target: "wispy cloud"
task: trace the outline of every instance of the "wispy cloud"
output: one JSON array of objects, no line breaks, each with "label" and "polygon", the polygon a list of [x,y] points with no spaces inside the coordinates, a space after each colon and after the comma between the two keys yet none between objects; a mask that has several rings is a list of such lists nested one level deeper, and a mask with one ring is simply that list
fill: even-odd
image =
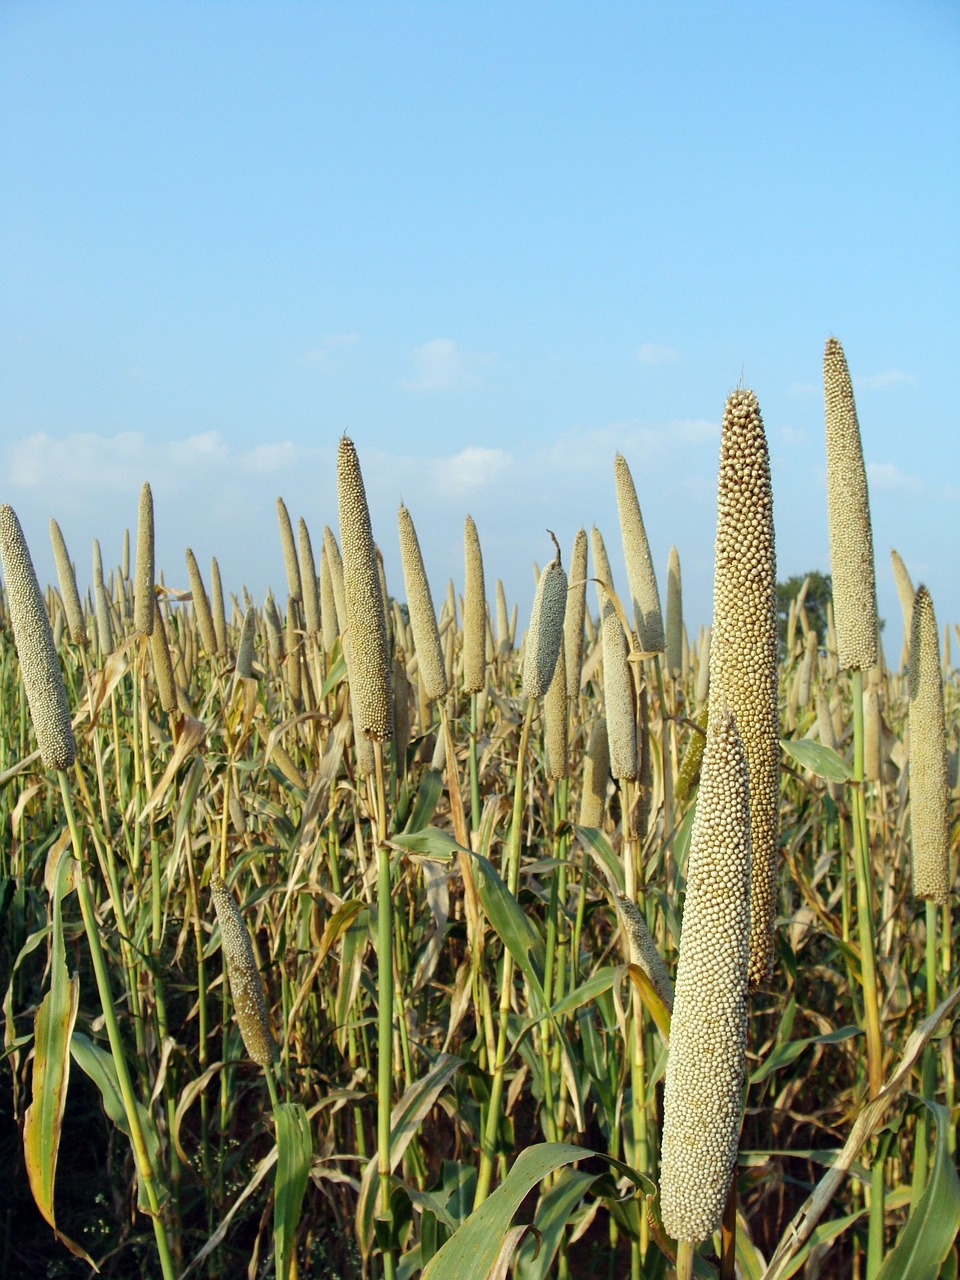
[{"label": "wispy cloud", "polygon": [[923,488],[922,482],[917,477],[901,471],[895,464],[886,463],[868,462],[866,467],[869,485],[879,491],[904,491],[918,494]]},{"label": "wispy cloud", "polygon": [[514,464],[513,455],[503,449],[469,446],[459,453],[450,457],[435,460],[432,466],[437,483],[443,491],[461,496],[474,492],[487,486],[504,475]]},{"label": "wispy cloud", "polygon": [[310,367],[321,370],[327,370],[333,367],[336,353],[359,343],[360,339],[357,333],[345,333],[325,337],[303,355],[302,363]]},{"label": "wispy cloud", "polygon": [[875,374],[858,377],[853,380],[856,390],[878,390],[907,385],[916,385],[918,381],[917,377],[913,374],[896,369],[892,369]]},{"label": "wispy cloud", "polygon": [[645,365],[657,365],[678,362],[679,354],[676,349],[668,345],[652,342],[646,342],[641,344],[638,350],[638,358]]},{"label": "wispy cloud", "polygon": [[411,356],[415,376],[399,383],[404,390],[418,393],[464,389],[480,385],[479,368],[490,361],[490,356],[479,354],[468,354],[453,339],[435,338],[412,350]]}]

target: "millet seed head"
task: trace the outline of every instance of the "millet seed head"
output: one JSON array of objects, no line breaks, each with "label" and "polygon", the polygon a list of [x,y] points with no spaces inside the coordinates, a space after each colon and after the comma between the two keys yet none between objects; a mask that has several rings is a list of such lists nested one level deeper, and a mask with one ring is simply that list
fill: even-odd
[{"label": "millet seed head", "polygon": [[949,890],[949,846],[948,781],[944,697],[937,623],[931,597],[926,587],[920,585],[913,603],[909,680],[909,725],[910,733],[909,780],[913,891],[915,897],[942,903],[947,901]]},{"label": "millet seed head", "polygon": [[588,548],[586,531],[582,527],[576,534],[571,555],[569,585],[564,622],[564,638],[566,665],[566,685],[568,698],[577,699],[580,689],[584,642],[584,625]]},{"label": "millet seed head", "polygon": [[134,622],[137,632],[143,635],[151,635],[154,623],[155,611],[154,607],[155,593],[154,587],[155,565],[154,538],[154,514],[152,492],[149,483],[144,482],[141,488],[139,500],[134,589]]},{"label": "millet seed head", "polygon": [[608,602],[604,607],[602,618],[603,681],[604,701],[611,774],[619,780],[636,779],[638,774],[638,751],[636,709],[634,689],[629,667],[627,641],[620,621],[613,606]]},{"label": "millet seed head", "polygon": [[625,458],[618,452],[614,465],[616,494],[627,575],[640,647],[646,653],[658,653],[664,651],[665,643],[663,621],[654,567],[632,476]]},{"label": "millet seed head", "polygon": [[642,969],[649,979],[668,1010],[672,1011],[674,1003],[674,990],[668,971],[659,953],[640,910],[625,894],[616,893],[614,898],[619,918],[627,943],[629,961]]},{"label": "millet seed head", "polygon": [[486,686],[486,634],[487,630],[484,573],[481,549],[476,526],[471,516],[466,516],[464,530],[465,581],[463,604],[463,690],[469,693],[480,692]]},{"label": "millet seed head", "polygon": [[431,593],[415,528],[408,509],[401,504],[398,514],[398,525],[401,560],[410,621],[421,682],[427,698],[433,700],[444,697],[448,690],[443,653]]},{"label": "millet seed head", "polygon": [[241,913],[233,895],[219,876],[215,874],[210,881],[211,894],[221,932],[221,942],[231,994],[243,1042],[252,1060],[261,1065],[272,1064],[279,1059],[279,1051],[269,1023],[259,973],[256,966],[251,940]]},{"label": "millet seed head", "polygon": [[541,572],[536,592],[526,641],[522,679],[522,690],[525,697],[543,697],[552,680],[559,654],[563,631],[567,592],[567,577],[562,567],[559,547],[557,545],[555,559]]},{"label": "millet seed head", "polygon": [[74,571],[62,533],[55,519],[50,519],[50,533],[59,585],[72,643],[82,646],[87,642],[87,632]]}]

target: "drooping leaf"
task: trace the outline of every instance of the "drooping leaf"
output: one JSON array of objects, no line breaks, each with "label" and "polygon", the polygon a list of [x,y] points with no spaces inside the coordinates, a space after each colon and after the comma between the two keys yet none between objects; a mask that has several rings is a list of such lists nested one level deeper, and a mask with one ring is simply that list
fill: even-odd
[{"label": "drooping leaf", "polygon": [[854,777],[852,771],[837,752],[821,743],[806,739],[789,740],[781,738],[781,746],[786,753],[801,766],[827,781],[842,783]]},{"label": "drooping leaf", "polygon": [[295,1280],[296,1233],[309,1176],[312,1158],[312,1138],[309,1119],[303,1104],[283,1103],[274,1110],[277,1136],[277,1165],[274,1187],[274,1230],[277,1280]]}]

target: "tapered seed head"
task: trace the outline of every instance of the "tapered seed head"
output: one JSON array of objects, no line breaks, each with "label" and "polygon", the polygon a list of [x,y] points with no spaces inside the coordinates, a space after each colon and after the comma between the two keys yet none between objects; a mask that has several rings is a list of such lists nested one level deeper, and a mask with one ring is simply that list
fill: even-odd
[{"label": "tapered seed head", "polygon": [[545,776],[553,781],[568,777],[568,750],[566,664],[563,638],[561,634],[561,646],[553,677],[544,697],[544,734]]},{"label": "tapered seed head", "polygon": [[654,567],[632,477],[626,459],[618,453],[614,463],[616,494],[628,581],[641,649],[647,653],[663,652],[665,645],[663,621]]},{"label": "tapered seed head", "polygon": [[608,593],[614,592],[613,577],[603,537],[598,527],[595,525],[591,527],[590,542],[593,570],[599,607],[601,615],[608,598]]},{"label": "tapered seed head", "polygon": [[50,769],[67,769],[74,763],[76,750],[66,693],[49,621],[29,551],[18,519],[12,507],[4,503],[0,508],[0,550],[9,612],[25,690],[43,765]]},{"label": "tapered seed head", "polygon": [[576,534],[571,555],[569,585],[564,623],[564,646],[566,662],[566,677],[567,697],[576,699],[580,692],[584,639],[584,625],[587,565],[587,535],[582,527]]},{"label": "tapered seed head", "polygon": [[227,653],[228,647],[224,597],[221,576],[218,562],[216,557],[211,557],[211,612],[216,642],[216,652],[222,655]]},{"label": "tapered seed head", "polygon": [[834,612],[840,669],[867,669],[876,663],[878,623],[873,548],[867,484],[860,433],[850,375],[840,342],[832,337],[826,343],[823,365],[825,408],[827,506]]},{"label": "tapered seed head", "polygon": [[85,621],[77,587],[75,574],[62,533],[56,521],[51,518],[50,525],[50,533],[59,585],[71,638],[74,643],[81,646],[86,644],[87,636]]},{"label": "tapered seed head", "polygon": [[579,825],[598,829],[602,827],[608,780],[610,776],[610,757],[605,717],[597,717],[591,726],[584,757],[581,802],[579,814]]},{"label": "tapered seed head", "polygon": [[682,672],[684,646],[683,641],[682,592],[680,562],[676,547],[672,546],[668,557],[665,663],[668,674],[678,678]]},{"label": "tapered seed head", "polygon": [[239,908],[233,895],[218,875],[211,877],[211,894],[221,932],[221,940],[230,990],[243,1042],[251,1059],[262,1066],[278,1061],[279,1053],[269,1022],[259,973],[256,966],[251,940]]},{"label": "tapered seed head", "polygon": [[189,582],[197,625],[204,648],[209,656],[217,654],[217,639],[208,597],[203,582],[195,556],[191,549],[187,548],[185,554]]},{"label": "tapered seed head", "polygon": [[281,545],[288,585],[289,595],[299,602],[302,598],[301,574],[292,527],[288,511],[282,497],[278,496],[276,500],[276,507],[280,532]]},{"label": "tapered seed head", "polygon": [[948,782],[944,698],[937,624],[929,591],[921,584],[916,593],[913,603],[909,684],[910,696],[909,720],[910,736],[909,778],[913,890],[915,897],[945,903],[949,893],[949,845]]},{"label": "tapered seed head", "polygon": [[637,728],[634,690],[629,668],[627,643],[623,628],[612,605],[608,601],[604,607],[602,623],[603,672],[604,704],[611,774],[619,780],[636,778],[638,773]]},{"label": "tapered seed head", "polygon": [[480,692],[486,685],[486,603],[483,564],[480,544],[476,526],[471,516],[467,515],[464,531],[465,579],[463,607],[463,681],[464,691],[469,693]]},{"label": "tapered seed head", "polygon": [[251,605],[246,610],[243,621],[237,655],[236,666],[236,673],[238,677],[247,679],[254,678],[253,664],[255,659],[256,612]]},{"label": "tapered seed head", "polygon": [[178,696],[172,660],[164,624],[154,597],[154,623],[150,636],[151,654],[155,679],[162,709],[169,714],[178,708]]},{"label": "tapered seed head", "polygon": [[497,578],[495,590],[496,614],[496,633],[498,653],[502,658],[509,651],[511,642],[510,631],[510,626],[506,599],[502,581]]},{"label": "tapered seed head", "polygon": [[750,903],[750,828],[746,760],[733,715],[726,711],[710,718],[691,842],[665,1082],[660,1186],[663,1223],[668,1233],[679,1241],[699,1242],[710,1237],[720,1223],[736,1158],[741,1121],[747,1022],[747,980]]},{"label": "tapered seed head", "polygon": [[415,528],[408,509],[402,504],[397,515],[402,568],[410,620],[420,676],[426,696],[431,700],[444,697],[448,689],[443,653],[429,585]]},{"label": "tapered seed head", "polygon": [[614,898],[622,929],[626,938],[630,963],[638,965],[648,977],[668,1010],[672,1011],[674,1003],[674,989],[668,971],[659,953],[640,910],[626,895],[617,893]]},{"label": "tapered seed head", "polygon": [[150,635],[154,624],[155,610],[154,606],[155,594],[154,584],[155,566],[154,537],[154,517],[152,493],[149,483],[144,482],[141,488],[139,501],[134,588],[134,622],[136,630],[142,635]]},{"label": "tapered seed head", "polygon": [[912,615],[915,592],[906,565],[896,550],[891,547],[891,558],[893,574],[904,621],[904,635],[908,642],[911,633],[912,623]]},{"label": "tapered seed head", "polygon": [[543,697],[552,680],[560,650],[566,605],[567,579],[561,564],[560,550],[557,544],[555,558],[541,573],[536,591],[526,643],[522,679],[522,693],[528,697]]},{"label": "tapered seed head", "polygon": [[305,520],[300,516],[298,523],[298,537],[299,559],[301,570],[301,582],[303,593],[304,619],[305,628],[308,635],[315,636],[321,631],[321,609],[317,573],[310,535]]},{"label": "tapered seed head", "polygon": [[341,552],[343,565],[344,598],[347,626],[340,629],[348,634],[348,677],[353,695],[358,728],[371,739],[388,740],[391,732],[390,695],[390,676],[384,607],[376,555],[364,485],[356,450],[351,440],[343,435],[338,446],[337,478]]},{"label": "tapered seed head", "polygon": [[750,977],[753,987],[763,984],[772,966],[778,860],[779,734],[777,687],[776,570],[772,494],[768,450],[757,400],[753,392],[742,388],[729,395],[722,421],[719,466],[717,531],[715,545],[714,610],[710,652],[710,702],[717,715],[725,708],[734,714],[748,764],[752,847]]}]

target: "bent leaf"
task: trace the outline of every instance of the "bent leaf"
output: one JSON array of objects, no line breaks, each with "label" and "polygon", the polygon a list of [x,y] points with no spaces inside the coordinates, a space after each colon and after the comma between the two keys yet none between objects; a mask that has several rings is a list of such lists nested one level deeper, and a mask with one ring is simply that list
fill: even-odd
[{"label": "bent leaf", "polygon": [[781,747],[795,762],[827,781],[841,783],[853,778],[853,772],[837,752],[821,743],[806,739],[791,740],[781,739]]},{"label": "bent leaf", "polygon": [[306,1110],[301,1103],[283,1103],[274,1110],[277,1135],[277,1165],[274,1195],[274,1233],[278,1280],[294,1280],[296,1273],[296,1234],[312,1161],[312,1135]]}]

